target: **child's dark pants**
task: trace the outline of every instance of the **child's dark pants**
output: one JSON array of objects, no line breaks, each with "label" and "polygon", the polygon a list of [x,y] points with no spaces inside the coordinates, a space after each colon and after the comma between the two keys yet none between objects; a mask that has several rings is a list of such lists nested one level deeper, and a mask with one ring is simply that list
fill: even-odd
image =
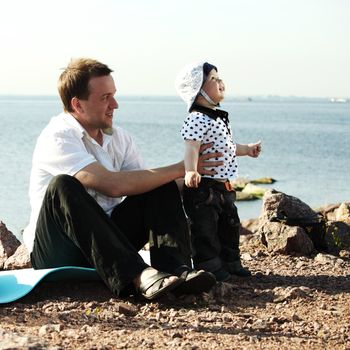
[{"label": "child's dark pants", "polygon": [[240,221],[235,204],[234,204],[236,197],[235,191],[228,191],[224,182],[217,181],[213,179],[202,178],[198,188],[192,188],[184,187],[184,204],[185,210],[191,221],[191,231],[193,255],[193,261],[195,269],[203,269],[213,272],[223,268],[229,270],[228,266],[232,263],[240,260],[239,242],[240,230]]}]

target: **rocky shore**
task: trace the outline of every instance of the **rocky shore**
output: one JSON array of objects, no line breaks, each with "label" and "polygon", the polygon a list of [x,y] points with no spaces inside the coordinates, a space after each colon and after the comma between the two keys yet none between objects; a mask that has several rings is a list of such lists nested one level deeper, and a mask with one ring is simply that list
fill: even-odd
[{"label": "rocky shore", "polygon": [[[350,349],[350,203],[341,203],[314,210],[297,198],[269,189],[264,195],[260,217],[242,223],[241,249],[243,264],[251,269],[253,276],[245,279],[234,277],[227,283],[219,283],[207,294],[177,298],[170,296],[156,303],[147,303],[131,298],[122,300],[115,298],[103,284],[97,281],[83,282],[64,281],[58,282],[43,282],[27,296],[17,302],[0,306],[0,349],[194,349]],[[0,269],[24,268],[31,265],[25,247],[6,229],[5,224],[0,224]]]}]

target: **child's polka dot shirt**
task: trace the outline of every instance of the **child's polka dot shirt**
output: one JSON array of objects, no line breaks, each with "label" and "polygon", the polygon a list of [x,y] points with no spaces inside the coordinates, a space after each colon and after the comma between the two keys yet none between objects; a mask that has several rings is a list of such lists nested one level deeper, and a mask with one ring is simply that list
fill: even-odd
[{"label": "child's polka dot shirt", "polygon": [[[218,174],[212,175],[204,175],[202,177],[222,179],[232,179],[237,177],[236,149],[236,145],[232,138],[232,131],[227,118],[228,113],[220,110],[207,110],[210,116],[203,112],[195,111],[191,112],[185,120],[181,131],[181,135],[185,141],[186,140],[201,141],[201,144],[213,142],[214,143],[212,147],[205,150],[202,154],[217,152],[221,152],[223,156],[215,159],[224,161],[224,164],[215,168]],[[206,110],[206,108],[201,108],[201,110]]]}]

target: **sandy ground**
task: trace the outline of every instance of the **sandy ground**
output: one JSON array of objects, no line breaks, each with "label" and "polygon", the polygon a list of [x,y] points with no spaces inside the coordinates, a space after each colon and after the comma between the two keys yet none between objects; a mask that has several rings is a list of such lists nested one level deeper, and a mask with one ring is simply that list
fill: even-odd
[{"label": "sandy ground", "polygon": [[71,281],[42,283],[29,295],[17,302],[0,306],[0,349],[194,349],[350,349],[350,259],[317,253],[311,257],[284,256],[269,253],[254,238],[243,242],[242,253],[244,264],[252,270],[254,276],[244,279],[235,277],[228,283],[217,284],[208,294],[178,298],[170,296],[160,301],[151,303],[132,299],[116,299],[101,282],[75,282]]}]

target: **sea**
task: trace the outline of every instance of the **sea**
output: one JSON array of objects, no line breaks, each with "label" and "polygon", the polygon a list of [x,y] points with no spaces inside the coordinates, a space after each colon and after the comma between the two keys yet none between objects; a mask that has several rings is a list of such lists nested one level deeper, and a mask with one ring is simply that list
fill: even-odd
[{"label": "sea", "polygon": [[[276,180],[272,185],[260,185],[265,188],[272,188],[298,198],[314,208],[329,204],[350,201],[350,102],[335,103],[325,98],[305,98],[297,97],[260,96],[251,98],[239,97],[227,97],[220,107],[229,112],[234,140],[238,143],[262,142],[262,152],[259,158],[239,157],[238,162],[239,177],[251,180],[263,177],[270,177]],[[0,96],[0,219],[17,237],[21,238],[21,231],[28,222],[30,211],[28,191],[32,155],[36,139],[51,117],[61,112],[62,106],[57,96]],[[143,157],[149,167],[157,167],[167,165],[183,159],[184,148],[180,133],[183,120],[187,114],[184,103],[177,97],[167,96],[118,96],[119,108],[114,115],[114,124],[122,127],[133,135]],[[262,206],[262,200],[236,202],[242,220],[259,217]]]}]

